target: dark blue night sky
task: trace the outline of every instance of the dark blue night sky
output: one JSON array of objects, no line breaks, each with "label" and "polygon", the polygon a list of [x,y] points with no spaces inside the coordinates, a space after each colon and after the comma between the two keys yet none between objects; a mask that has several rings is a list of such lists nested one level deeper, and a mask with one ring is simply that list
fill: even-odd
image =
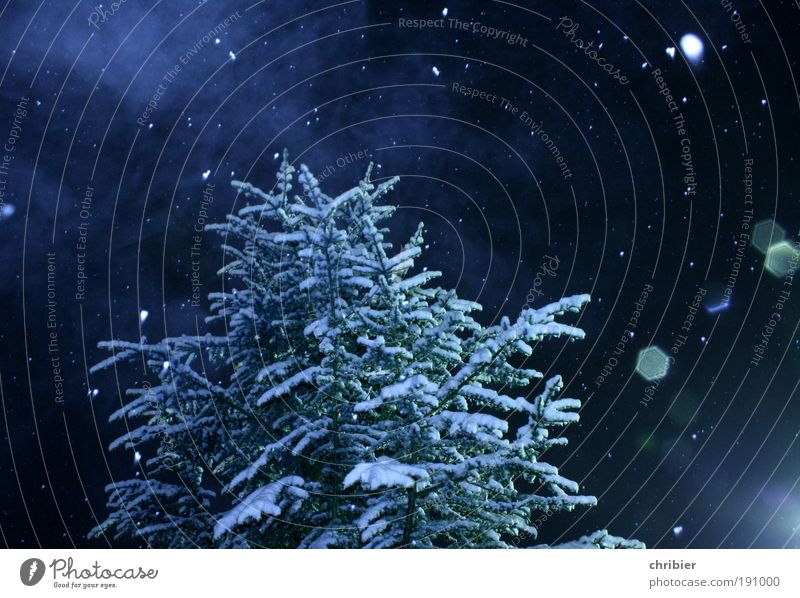
[{"label": "dark blue night sky", "polygon": [[[800,286],[792,278],[800,246],[798,155],[800,5],[790,1],[562,1],[332,2],[199,0],[129,0],[101,6],[74,0],[7,0],[0,7],[0,358],[0,543],[10,547],[103,547],[106,540],[87,540],[87,533],[105,513],[105,485],[134,476],[139,467],[131,451],[107,449],[125,426],[107,421],[141,371],[88,373],[106,355],[96,344],[110,338],[155,340],[202,331],[223,257],[218,237],[196,232],[243,206],[228,182],[235,178],[270,188],[283,150],[315,172],[331,195],[351,187],[374,161],[377,180],[400,175],[392,234],[405,239],[422,219],[428,227],[423,265],[444,272],[441,284],[483,304],[482,324],[568,294],[590,293],[593,301],[580,317],[586,340],[537,346],[537,369],[564,375],[567,395],[582,399],[581,422],[564,431],[571,443],[547,458],[599,499],[598,507],[552,518],[542,529],[541,540],[555,543],[602,527],[660,548],[800,547],[800,307]],[[663,355],[671,357],[666,376],[646,380]]]}]

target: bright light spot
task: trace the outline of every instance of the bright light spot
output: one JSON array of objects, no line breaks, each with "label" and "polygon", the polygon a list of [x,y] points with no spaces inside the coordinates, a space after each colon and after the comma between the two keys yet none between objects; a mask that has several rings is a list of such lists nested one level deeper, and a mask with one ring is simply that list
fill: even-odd
[{"label": "bright light spot", "polygon": [[169,369],[170,367],[170,362],[168,361],[164,361],[162,365],[163,371],[165,371]]},{"label": "bright light spot", "polygon": [[232,61],[236,60],[236,56],[234,52],[232,51],[230,51],[229,54],[229,56]]},{"label": "bright light spot", "polygon": [[434,76],[438,77],[440,74],[440,73],[439,69],[435,66],[433,68],[432,66],[432,71],[434,75]]},{"label": "bright light spot", "polygon": [[683,533],[684,529],[682,525],[678,525],[673,528],[673,533],[676,537],[681,535]]},{"label": "bright light spot", "polygon": [[93,389],[91,395],[92,393],[92,397],[95,397],[99,395],[99,389]]},{"label": "bright light spot", "polygon": [[218,38],[215,39],[215,44],[218,44],[222,41]]},{"label": "bright light spot", "polygon": [[202,178],[203,180],[207,180],[209,177],[211,173],[210,169],[202,173]]},{"label": "bright light spot", "polygon": [[142,456],[140,452],[139,451],[135,451],[134,456],[134,461],[135,463],[139,463],[141,460]]},{"label": "bright light spot", "polygon": [[765,105],[767,104],[767,100],[766,99],[762,99],[761,101],[761,105]]},{"label": "bright light spot", "polygon": [[146,310],[141,310],[139,315],[140,323],[144,323],[148,317],[150,313]]},{"label": "bright light spot", "polygon": [[276,152],[273,157],[274,160],[278,160],[279,158],[279,154],[280,153]]},{"label": "bright light spot", "polygon": [[4,203],[0,211],[0,220],[9,218],[15,213],[16,209],[12,204]]},{"label": "bright light spot", "polygon": [[673,47],[667,47],[666,49],[666,53],[670,58],[674,59],[676,53],[676,49]]},{"label": "bright light spot", "polygon": [[448,9],[446,6],[442,11],[442,16],[444,16],[446,17],[448,13]]},{"label": "bright light spot", "polygon": [[683,36],[680,41],[680,46],[685,56],[691,60],[699,60],[702,56],[704,48],[703,43],[699,37],[690,33]]}]

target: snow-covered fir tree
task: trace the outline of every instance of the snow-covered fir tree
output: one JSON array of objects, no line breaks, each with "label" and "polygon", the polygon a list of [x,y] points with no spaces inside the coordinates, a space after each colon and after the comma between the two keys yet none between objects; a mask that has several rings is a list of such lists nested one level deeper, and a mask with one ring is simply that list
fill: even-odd
[{"label": "snow-covered fir tree", "polygon": [[[482,306],[430,284],[440,273],[413,269],[423,244],[422,223],[406,245],[395,251],[386,239],[385,222],[396,209],[383,201],[399,179],[372,184],[369,169],[360,184],[336,196],[326,195],[306,166],[300,166],[298,194],[294,188],[295,170],[285,155],[275,185],[269,194],[243,181],[232,184],[251,203],[223,223],[207,227],[223,236],[228,260],[221,272],[227,291],[213,294],[209,326],[225,333],[168,338],[156,344],[115,341],[100,344],[114,354],[93,369],[146,362],[148,381],[128,391],[131,400],[111,418],[124,420],[128,431],[113,444],[141,453],[141,476],[108,485],[110,516],[92,533],[136,537],[154,546],[283,547],[510,547],[535,545],[541,515],[595,505],[595,497],[580,495],[577,483],[560,475],[557,468],[541,459],[546,450],[567,440],[553,432],[578,420],[579,400],[562,397],[562,378],[547,378],[529,364],[535,343],[551,338],[583,339],[584,331],[555,319],[580,310],[590,296],[572,296],[484,327],[473,316]],[[600,531],[560,546],[612,548],[644,546]]]}]

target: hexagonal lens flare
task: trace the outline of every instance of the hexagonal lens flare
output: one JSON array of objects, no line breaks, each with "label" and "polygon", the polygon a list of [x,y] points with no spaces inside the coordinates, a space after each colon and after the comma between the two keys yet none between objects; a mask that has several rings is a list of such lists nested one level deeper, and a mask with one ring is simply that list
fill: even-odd
[{"label": "hexagonal lens flare", "polygon": [[766,254],[770,247],[775,244],[779,243],[785,239],[785,230],[773,220],[766,220],[758,223],[754,226],[751,240],[751,244],[762,253]]},{"label": "hexagonal lens flare", "polygon": [[795,271],[800,260],[800,251],[788,241],[782,241],[769,247],[766,258],[765,269],[774,276],[781,278],[786,276]]},{"label": "hexagonal lens flare", "polygon": [[670,360],[667,354],[657,347],[652,346],[639,351],[636,370],[646,380],[651,381],[663,378],[669,370]]}]

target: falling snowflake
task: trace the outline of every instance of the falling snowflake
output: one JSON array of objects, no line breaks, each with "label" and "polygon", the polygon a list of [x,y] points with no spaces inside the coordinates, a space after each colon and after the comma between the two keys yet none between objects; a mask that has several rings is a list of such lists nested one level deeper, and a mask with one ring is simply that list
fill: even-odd
[{"label": "falling snowflake", "polygon": [[686,57],[693,61],[699,60],[702,56],[704,48],[704,44],[700,38],[694,34],[688,33],[681,38],[680,45],[683,52]]}]

